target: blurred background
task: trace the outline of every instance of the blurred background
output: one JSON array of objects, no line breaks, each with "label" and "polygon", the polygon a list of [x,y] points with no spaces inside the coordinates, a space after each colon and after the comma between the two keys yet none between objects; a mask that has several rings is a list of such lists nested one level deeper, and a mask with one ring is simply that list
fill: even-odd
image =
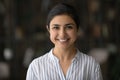
[{"label": "blurred background", "polygon": [[52,6],[56,4],[61,2],[65,2],[75,6],[79,13],[81,26],[77,43],[78,48],[83,52],[96,58],[96,60],[100,63],[104,80],[120,80],[120,26],[120,0],[0,0],[0,80],[25,80],[26,76],[26,72],[31,61],[35,58],[40,56],[44,54],[52,48],[53,46],[49,39],[49,36],[46,29],[46,18],[49,11]]}]

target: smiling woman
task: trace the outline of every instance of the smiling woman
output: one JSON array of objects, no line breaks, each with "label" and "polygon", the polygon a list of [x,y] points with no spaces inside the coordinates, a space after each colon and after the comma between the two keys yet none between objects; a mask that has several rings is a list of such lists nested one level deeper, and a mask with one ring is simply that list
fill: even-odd
[{"label": "smiling woman", "polygon": [[56,5],[50,12],[48,15],[47,24],[47,29],[50,35],[50,39],[53,44],[54,44],[54,48],[51,49],[51,51],[40,57],[33,60],[28,69],[27,74],[26,80],[102,80],[102,77],[100,67],[96,60],[89,56],[79,51],[75,45],[76,40],[77,40],[79,24],[79,18],[77,14],[77,13],[73,7],[67,4],[63,3]]},{"label": "smiling woman", "polygon": [[67,49],[68,47],[68,51],[74,49],[74,44],[77,38],[77,28],[75,23],[71,17],[67,15],[63,14],[65,15],[60,15],[56,16],[52,19],[50,23],[50,28],[49,26],[48,30],[50,34],[50,37],[51,41],[55,44],[55,48],[58,48],[62,50],[65,48]]}]

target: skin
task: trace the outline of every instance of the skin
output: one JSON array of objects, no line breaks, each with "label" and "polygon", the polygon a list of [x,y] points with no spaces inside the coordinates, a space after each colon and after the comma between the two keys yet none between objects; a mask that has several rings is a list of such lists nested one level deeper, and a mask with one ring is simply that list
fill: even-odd
[{"label": "skin", "polygon": [[73,19],[69,16],[64,14],[65,15],[58,15],[56,16],[51,20],[49,28],[47,27],[48,30],[50,34],[50,39],[55,46],[53,52],[54,55],[60,60],[60,64],[63,71],[63,72],[65,76],[70,65],[72,60],[74,57],[76,53],[75,40],[76,42],[78,30],[77,29],[76,24]]}]

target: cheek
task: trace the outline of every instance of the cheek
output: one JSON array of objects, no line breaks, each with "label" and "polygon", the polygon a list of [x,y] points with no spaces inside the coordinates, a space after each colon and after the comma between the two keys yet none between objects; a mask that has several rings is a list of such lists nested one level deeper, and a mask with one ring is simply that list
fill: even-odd
[{"label": "cheek", "polygon": [[75,40],[77,39],[77,35],[72,36],[74,37],[74,41]]},{"label": "cheek", "polygon": [[76,37],[77,36],[77,32],[75,31],[73,31],[69,33],[72,37]]},{"label": "cheek", "polygon": [[73,40],[76,40],[78,36],[77,32],[73,32],[72,34],[71,32],[71,36]]},{"label": "cheek", "polygon": [[54,40],[56,36],[57,35],[53,32],[50,32],[50,37],[51,41],[55,41]]}]

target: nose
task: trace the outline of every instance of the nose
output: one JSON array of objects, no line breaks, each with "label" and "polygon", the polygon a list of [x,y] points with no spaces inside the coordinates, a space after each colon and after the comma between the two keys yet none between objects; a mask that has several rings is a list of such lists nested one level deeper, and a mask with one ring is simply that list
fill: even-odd
[{"label": "nose", "polygon": [[61,29],[59,33],[59,35],[61,38],[65,38],[66,34],[66,30],[65,29]]}]

